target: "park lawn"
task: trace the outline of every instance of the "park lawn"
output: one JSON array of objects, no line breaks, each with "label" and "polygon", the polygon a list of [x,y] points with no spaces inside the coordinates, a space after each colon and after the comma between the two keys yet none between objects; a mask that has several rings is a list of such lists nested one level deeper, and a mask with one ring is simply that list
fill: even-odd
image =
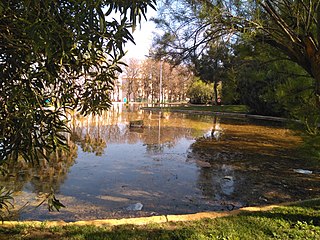
[{"label": "park lawn", "polygon": [[[213,106],[211,105],[205,106],[189,105],[191,106],[183,107],[187,110],[195,110],[204,111],[223,112],[242,113],[247,113],[248,111],[248,110],[247,106],[243,105],[231,105]],[[183,109],[182,107],[179,108]]]},{"label": "park lawn", "polygon": [[[243,105],[224,105],[220,106],[204,105],[198,105],[184,104],[180,104],[182,105],[175,106],[173,105],[169,107],[162,107],[161,109],[165,111],[177,111],[175,110],[182,111],[201,111],[216,112],[220,112],[239,113],[248,113],[249,111],[247,106]],[[153,107],[157,109],[160,107]]]},{"label": "park lawn", "polygon": [[236,215],[213,219],[206,219],[198,221],[182,222],[170,222],[162,224],[156,224],[140,226],[127,225],[110,227],[80,226],[46,227],[45,223],[40,227],[34,227],[21,225],[11,228],[0,227],[0,239],[80,239],[115,239],[119,240],[123,239],[177,239],[192,239],[196,240],[207,239],[286,239],[320,239],[320,199],[315,199],[298,204],[276,208],[270,211],[264,212],[246,212]]}]

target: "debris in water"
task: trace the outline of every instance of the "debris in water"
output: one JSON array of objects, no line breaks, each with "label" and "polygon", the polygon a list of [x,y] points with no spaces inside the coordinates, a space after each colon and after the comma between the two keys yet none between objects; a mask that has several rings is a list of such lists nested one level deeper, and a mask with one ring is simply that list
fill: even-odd
[{"label": "debris in water", "polygon": [[232,181],[233,179],[233,177],[231,176],[224,176],[224,179],[227,180]]},{"label": "debris in water", "polygon": [[211,166],[211,164],[207,162],[198,160],[196,160],[196,164],[201,167],[204,168],[210,168]]},{"label": "debris in water", "polygon": [[266,202],[268,202],[268,199],[265,198],[260,196],[259,199],[260,200]]},{"label": "debris in water", "polygon": [[129,127],[132,128],[143,128],[144,126],[143,120],[137,120],[133,121],[130,121],[129,123]]},{"label": "debris in water", "polygon": [[143,207],[143,204],[141,203],[134,203],[136,204],[132,204],[127,207],[126,210],[131,211],[141,211]]},{"label": "debris in water", "polygon": [[304,174],[312,174],[312,171],[308,170],[300,169],[293,169],[294,172]]}]

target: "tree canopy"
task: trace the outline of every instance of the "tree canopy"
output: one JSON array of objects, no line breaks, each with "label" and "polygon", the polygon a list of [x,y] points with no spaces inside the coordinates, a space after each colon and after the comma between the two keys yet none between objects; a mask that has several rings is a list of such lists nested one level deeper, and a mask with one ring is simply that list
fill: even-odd
[{"label": "tree canopy", "polygon": [[254,0],[250,1],[244,0],[198,0],[194,1],[180,0],[167,0],[163,6],[162,14],[159,18],[155,20],[159,27],[164,30],[164,34],[158,38],[159,48],[162,52],[164,48],[174,59],[191,59],[200,54],[206,49],[211,42],[223,37],[225,41],[230,40],[231,42],[240,37],[249,37],[257,41],[268,44],[283,53],[287,58],[301,66],[314,80],[314,100],[320,110],[320,2],[317,0]]},{"label": "tree canopy", "polygon": [[0,161],[4,163],[8,158],[21,156],[28,161],[38,160],[40,156],[47,158],[49,154],[60,146],[66,146],[66,139],[64,133],[69,131],[66,123],[67,119],[66,110],[78,110],[81,114],[98,113],[110,106],[109,92],[113,86],[113,81],[120,70],[121,59],[124,54],[124,44],[129,41],[134,41],[130,31],[135,27],[146,14],[148,7],[155,8],[155,0],[120,1],[92,0],[73,1],[69,0],[58,1],[50,0],[24,0],[20,1],[0,1]]}]

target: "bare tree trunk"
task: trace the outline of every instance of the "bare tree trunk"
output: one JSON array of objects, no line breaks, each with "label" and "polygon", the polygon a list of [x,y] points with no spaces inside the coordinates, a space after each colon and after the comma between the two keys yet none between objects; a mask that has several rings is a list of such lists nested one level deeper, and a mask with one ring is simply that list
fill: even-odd
[{"label": "bare tree trunk", "polygon": [[215,81],[213,83],[214,96],[212,97],[214,98],[213,105],[218,105],[218,93],[217,89],[218,83],[219,82]]},{"label": "bare tree trunk", "polygon": [[316,76],[314,76],[315,80],[315,97],[316,105],[319,111],[320,109],[320,73]]},{"label": "bare tree trunk", "polygon": [[[316,100],[315,98],[317,108],[320,110],[320,51],[310,36],[305,39],[306,51],[307,59],[310,64],[305,64],[306,66],[310,66],[310,71],[308,71],[308,68],[304,68],[314,77],[315,81],[315,91],[314,91]],[[320,13],[318,14],[319,18],[320,18]],[[319,34],[319,39],[320,37],[320,31]]]}]

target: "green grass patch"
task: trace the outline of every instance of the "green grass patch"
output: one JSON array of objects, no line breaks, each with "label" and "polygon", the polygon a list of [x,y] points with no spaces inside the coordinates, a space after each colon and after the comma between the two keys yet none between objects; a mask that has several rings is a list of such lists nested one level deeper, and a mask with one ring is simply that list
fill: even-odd
[{"label": "green grass patch", "polygon": [[[179,105],[181,106],[162,107],[161,109],[165,111],[185,110],[194,111],[200,111],[217,112],[221,112],[240,113],[248,113],[249,110],[248,110],[247,106],[243,105],[228,105],[218,106],[214,106],[192,105]],[[158,109],[160,107],[154,107]]]},{"label": "green grass patch", "polygon": [[126,239],[169,239],[167,240],[190,239],[198,240],[205,239],[225,239],[223,240],[239,239],[320,239],[320,199],[315,199],[299,204],[277,208],[271,211],[263,212],[245,212],[239,215],[232,216],[214,219],[206,219],[199,221],[182,222],[174,223],[156,224],[141,226],[126,225],[122,226],[112,227],[78,226],[71,226],[47,228],[43,226],[36,228],[23,225],[12,228],[0,228],[0,239],[72,239],[76,240],[95,239],[115,239],[119,240]]},{"label": "green grass patch", "polygon": [[243,105],[232,105],[214,106],[206,106],[188,105],[185,105],[181,106],[175,106],[166,108],[166,109],[171,110],[184,110],[201,111],[218,112],[222,112],[241,113],[248,113],[248,109],[247,106]]}]

